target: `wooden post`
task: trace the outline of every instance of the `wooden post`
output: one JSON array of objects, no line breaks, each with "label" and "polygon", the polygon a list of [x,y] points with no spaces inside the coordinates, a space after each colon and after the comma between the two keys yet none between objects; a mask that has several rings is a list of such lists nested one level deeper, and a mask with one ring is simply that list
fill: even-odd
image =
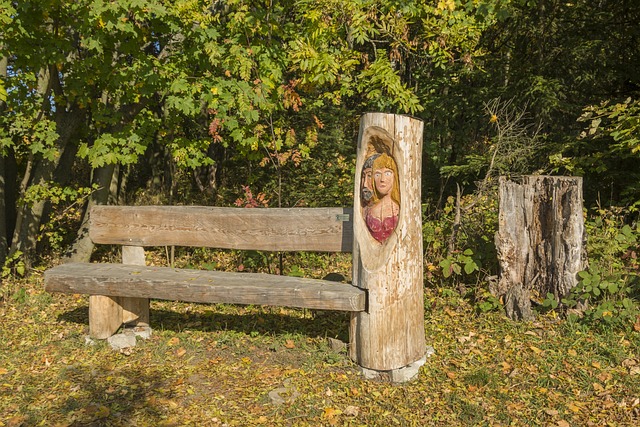
[{"label": "wooden post", "polygon": [[577,273],[586,268],[585,233],[583,213],[582,177],[523,176],[521,185],[501,177],[499,183],[500,200],[499,209],[499,228],[495,239],[501,271],[498,283],[490,289],[493,294],[504,299],[505,309],[508,317],[515,320],[529,320],[534,319],[530,299],[543,300],[550,292],[559,303],[577,283]]},{"label": "wooden post", "polygon": [[419,368],[424,363],[426,350],[424,320],[422,231],[421,220],[421,157],[423,122],[406,116],[370,112],[361,118],[357,153],[354,212],[353,284],[368,291],[368,305],[366,311],[352,314],[350,329],[350,357],[360,365],[366,377],[378,377],[396,382],[406,381],[416,376]]},{"label": "wooden post", "polygon": [[97,295],[91,295],[89,298],[89,333],[91,337],[98,339],[105,339],[110,337],[119,329],[122,324],[122,307],[119,303],[118,297],[113,297]]},{"label": "wooden post", "polygon": [[[132,298],[120,297],[120,303],[123,309],[123,317],[122,322],[126,324],[138,326],[149,326],[149,298]],[[139,265],[146,266],[144,248],[140,246],[122,246],[122,260],[123,264]]]}]

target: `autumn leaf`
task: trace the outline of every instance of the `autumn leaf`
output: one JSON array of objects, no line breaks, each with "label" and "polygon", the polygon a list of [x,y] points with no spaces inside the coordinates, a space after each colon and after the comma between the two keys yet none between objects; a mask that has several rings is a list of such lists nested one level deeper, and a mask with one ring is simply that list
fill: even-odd
[{"label": "autumn leaf", "polygon": [[357,417],[359,414],[359,408],[355,406],[351,405],[350,405],[345,408],[344,413],[347,416]]},{"label": "autumn leaf", "polygon": [[293,340],[289,339],[288,338],[285,342],[284,346],[289,349],[291,349],[295,348],[295,342]]},{"label": "autumn leaf", "polygon": [[177,345],[180,341],[181,340],[177,337],[172,337],[167,343],[168,346],[173,346]]},{"label": "autumn leaf", "polygon": [[537,355],[539,355],[543,353],[543,349],[542,351],[540,348],[533,346],[528,347]]},{"label": "autumn leaf", "polygon": [[187,351],[184,347],[180,347],[177,351],[176,349],[176,355],[177,357],[181,357],[185,355]]}]

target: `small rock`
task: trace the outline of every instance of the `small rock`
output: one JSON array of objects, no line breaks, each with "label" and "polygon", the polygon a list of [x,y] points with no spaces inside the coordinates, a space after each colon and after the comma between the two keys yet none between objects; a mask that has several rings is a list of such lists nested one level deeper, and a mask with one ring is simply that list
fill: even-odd
[{"label": "small rock", "polygon": [[136,344],[136,336],[132,334],[120,333],[122,334],[117,334],[112,336],[107,339],[107,341],[114,350],[121,350],[127,348],[134,347]]},{"label": "small rock", "polygon": [[336,352],[336,353],[340,352],[346,348],[346,344],[340,340],[338,339],[331,338],[327,338],[328,340],[329,345],[332,351]]},{"label": "small rock", "polygon": [[124,330],[124,333],[130,335],[136,336],[146,340],[150,338],[152,334],[152,330],[150,326],[136,326],[134,327],[129,327]]}]

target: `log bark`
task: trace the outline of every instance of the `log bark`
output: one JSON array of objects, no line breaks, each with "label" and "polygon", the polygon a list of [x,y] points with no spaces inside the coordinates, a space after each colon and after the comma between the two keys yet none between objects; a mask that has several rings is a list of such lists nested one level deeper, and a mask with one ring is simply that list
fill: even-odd
[{"label": "log bark", "polygon": [[551,293],[559,303],[577,283],[577,273],[587,267],[585,244],[585,233],[583,213],[582,178],[576,177],[524,176],[520,184],[501,177],[499,183],[500,202],[499,207],[499,228],[495,239],[501,271],[499,281],[490,289],[493,294],[504,299],[505,309],[508,317],[515,320],[532,320],[534,316],[531,306],[531,300],[542,301]]},{"label": "log bark", "polygon": [[[352,314],[350,329],[351,342],[350,357],[363,368],[381,372],[388,372],[404,368],[423,359],[426,350],[424,322],[422,232],[421,221],[421,155],[423,122],[406,116],[377,113],[365,114],[361,119],[357,153],[354,209],[353,284],[368,291],[368,306],[366,311]],[[396,168],[398,193],[394,198],[399,209],[395,230],[386,238],[379,235],[369,218],[375,211],[375,198],[369,199],[372,193],[380,193],[379,188],[368,189],[368,166],[373,165],[374,175],[377,170],[376,161],[383,153],[391,157]],[[395,222],[386,218],[390,224]]]}]

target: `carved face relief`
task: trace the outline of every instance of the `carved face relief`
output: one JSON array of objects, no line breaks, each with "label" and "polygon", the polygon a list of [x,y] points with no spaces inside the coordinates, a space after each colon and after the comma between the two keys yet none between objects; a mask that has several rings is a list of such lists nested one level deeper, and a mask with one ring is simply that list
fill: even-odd
[{"label": "carved face relief", "polygon": [[395,160],[387,153],[375,153],[366,159],[363,166],[361,180],[361,197],[362,213],[371,236],[379,242],[384,243],[392,234],[398,224],[400,205],[399,180]]},{"label": "carved face relief", "polygon": [[362,170],[361,179],[361,204],[363,208],[369,206],[373,198],[373,191],[372,170],[373,162],[380,154],[374,154],[365,160]]}]

